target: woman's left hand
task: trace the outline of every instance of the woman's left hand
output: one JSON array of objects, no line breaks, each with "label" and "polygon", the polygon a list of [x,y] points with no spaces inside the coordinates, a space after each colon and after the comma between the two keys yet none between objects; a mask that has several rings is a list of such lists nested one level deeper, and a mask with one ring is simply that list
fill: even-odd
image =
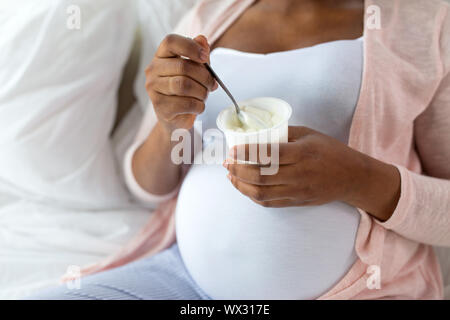
[{"label": "woman's left hand", "polygon": [[279,144],[279,168],[277,173],[273,175],[261,175],[262,164],[238,164],[235,160],[249,160],[249,150],[254,150],[249,145],[245,145],[245,155],[238,152],[237,146],[230,150],[230,158],[225,161],[224,165],[229,171],[228,177],[236,188],[255,202],[265,207],[282,207],[319,205],[335,201],[342,201],[366,211],[380,220],[385,221],[391,216],[398,202],[400,190],[400,176],[397,168],[377,160],[355,150],[335,139],[305,127],[289,127],[289,142]]}]

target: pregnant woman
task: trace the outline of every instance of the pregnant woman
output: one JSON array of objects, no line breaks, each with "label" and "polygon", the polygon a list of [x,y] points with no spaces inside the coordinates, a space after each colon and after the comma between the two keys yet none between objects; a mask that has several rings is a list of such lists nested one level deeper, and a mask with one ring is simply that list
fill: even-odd
[{"label": "pregnant woman", "polygon": [[[147,89],[152,102],[135,143],[127,154],[125,168],[128,185],[133,194],[148,205],[161,204],[144,231],[134,253],[124,254],[121,260],[105,265],[105,269],[146,254],[152,255],[121,267],[82,278],[80,291],[61,288],[42,294],[38,298],[79,299],[384,299],[389,298],[442,299],[442,283],[439,266],[431,245],[450,246],[450,148],[450,8],[446,3],[436,0],[361,1],[291,0],[211,0],[200,2],[181,22],[175,35],[166,36],[147,70]],[[280,145],[280,168],[276,175],[260,176],[259,165],[236,164],[233,151],[223,166],[200,163],[187,167],[171,162],[171,151],[178,141],[170,141],[174,129],[190,129],[194,135],[200,135],[199,122],[203,131],[214,127],[217,114],[231,103],[202,64],[209,62],[239,100],[265,96],[281,98],[292,106],[288,143]],[[203,147],[223,142],[220,137],[203,136]]]}]

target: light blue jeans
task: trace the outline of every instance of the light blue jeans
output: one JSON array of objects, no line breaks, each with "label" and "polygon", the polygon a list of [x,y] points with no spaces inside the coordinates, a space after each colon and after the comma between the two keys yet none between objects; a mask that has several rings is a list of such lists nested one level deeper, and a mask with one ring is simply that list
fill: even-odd
[{"label": "light blue jeans", "polygon": [[82,278],[79,289],[70,289],[65,284],[56,288],[47,290],[28,298],[34,300],[154,300],[206,300],[210,299],[196,284],[187,271],[181,258],[177,245],[175,244],[170,248],[156,255],[121,267]]}]

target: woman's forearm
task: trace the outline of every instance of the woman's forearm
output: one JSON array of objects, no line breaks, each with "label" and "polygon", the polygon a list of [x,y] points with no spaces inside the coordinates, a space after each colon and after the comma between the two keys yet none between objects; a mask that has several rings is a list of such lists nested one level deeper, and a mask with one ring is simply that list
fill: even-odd
[{"label": "woman's forearm", "polygon": [[346,202],[367,212],[379,220],[384,222],[390,218],[395,210],[400,197],[400,190],[401,180],[400,175],[396,167],[380,161],[360,153],[361,157],[359,159],[362,165],[355,167],[353,178],[355,188],[351,198],[347,199]]},{"label": "woman's forearm", "polygon": [[171,142],[171,133],[177,129],[191,130],[197,115],[205,111],[205,102],[209,92],[216,90],[218,86],[215,80],[204,66],[209,60],[210,49],[207,39],[203,36],[199,36],[194,39],[174,34],[170,34],[162,41],[154,57],[146,70],[146,89],[153,106],[152,107],[159,121],[155,126],[144,144],[135,152],[132,162],[132,171],[139,185],[148,192],[155,195],[165,195],[177,188],[182,176],[182,166],[174,163],[171,158],[172,149],[178,142]]},{"label": "woman's forearm", "polygon": [[142,145],[135,153],[132,162],[132,168],[134,176],[141,187],[149,193],[157,195],[164,195],[174,190],[180,182],[181,176],[181,166],[174,163],[171,159],[171,152],[174,142],[171,141],[171,135],[169,131],[163,128],[159,121],[155,126],[146,140]]}]

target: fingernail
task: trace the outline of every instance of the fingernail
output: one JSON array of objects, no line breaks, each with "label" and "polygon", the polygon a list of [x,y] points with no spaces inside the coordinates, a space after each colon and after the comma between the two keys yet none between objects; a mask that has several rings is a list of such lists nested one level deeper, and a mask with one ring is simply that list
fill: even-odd
[{"label": "fingernail", "polygon": [[230,175],[228,172],[227,177],[231,182],[231,174]]},{"label": "fingernail", "polygon": [[200,58],[204,61],[206,62],[208,59],[208,54],[206,50],[205,49],[201,49],[200,52]]},{"label": "fingernail", "polygon": [[228,169],[228,165],[229,166],[226,160],[225,160],[222,165],[223,165],[224,168]]}]

